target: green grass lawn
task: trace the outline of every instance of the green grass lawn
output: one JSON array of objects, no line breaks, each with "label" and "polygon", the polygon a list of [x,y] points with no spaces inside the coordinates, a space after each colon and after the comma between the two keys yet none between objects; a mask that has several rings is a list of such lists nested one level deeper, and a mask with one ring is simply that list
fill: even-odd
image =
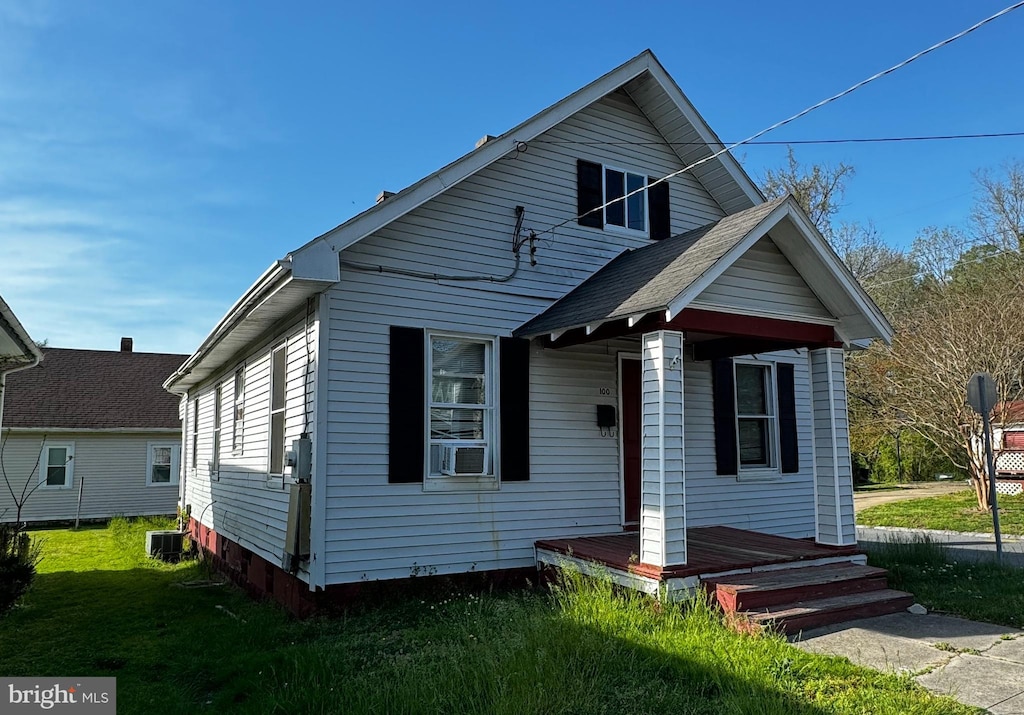
[{"label": "green grass lawn", "polygon": [[119,522],[109,528],[37,532],[45,541],[39,577],[24,602],[0,622],[0,675],[116,675],[120,713],[506,713],[772,713],[805,715],[833,713],[967,713],[973,710],[928,694],[907,676],[878,673],[851,665],[848,661],[803,653],[776,636],[741,636],[726,630],[716,612],[702,602],[684,608],[663,606],[645,596],[615,593],[609,583],[573,578],[551,592],[529,590],[478,595],[448,593],[419,598],[406,597],[351,610],[343,616],[297,622],[272,605],[253,603],[231,587],[181,589],[182,582],[204,577],[197,564],[163,565],[142,557],[144,524]]},{"label": "green grass lawn", "polygon": [[[889,503],[867,508],[857,514],[857,523],[866,526],[890,526],[987,533],[993,533],[992,514],[979,511],[973,489],[952,494]],[[1001,531],[1007,534],[1024,535],[1024,496],[999,496]]]},{"label": "green grass lawn", "polygon": [[890,542],[870,546],[869,563],[888,569],[890,584],[894,588],[914,593],[918,601],[930,609],[961,616],[967,618],[1024,629],[1024,569],[990,563],[963,562],[952,559],[941,545],[924,539],[908,543]]}]

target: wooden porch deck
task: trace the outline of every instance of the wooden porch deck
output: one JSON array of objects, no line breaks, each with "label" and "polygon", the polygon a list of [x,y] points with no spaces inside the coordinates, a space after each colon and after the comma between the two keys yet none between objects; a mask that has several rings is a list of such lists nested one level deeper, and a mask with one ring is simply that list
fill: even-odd
[{"label": "wooden porch deck", "polygon": [[720,574],[725,572],[783,564],[799,565],[798,562],[852,556],[862,553],[855,547],[837,547],[818,544],[809,540],[787,538],[724,526],[687,528],[687,564],[662,567],[639,563],[639,533],[632,532],[602,536],[542,540],[535,543],[537,549],[597,563],[614,570],[660,580]]}]

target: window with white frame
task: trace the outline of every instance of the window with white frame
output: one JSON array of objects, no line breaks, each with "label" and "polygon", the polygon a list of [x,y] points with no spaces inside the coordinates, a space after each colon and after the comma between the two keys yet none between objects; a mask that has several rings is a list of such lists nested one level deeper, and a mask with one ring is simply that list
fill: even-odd
[{"label": "window with white frame", "polygon": [[46,443],[43,448],[42,461],[42,470],[40,476],[41,488],[48,489],[54,489],[71,488],[73,480],[73,468],[74,448],[73,444]]},{"label": "window with white frame", "polygon": [[211,472],[215,473],[219,472],[220,466],[221,438],[222,414],[222,402],[223,394],[221,385],[217,385],[214,392],[214,413],[213,436],[212,454],[210,468]]},{"label": "window with white frame", "polygon": [[605,225],[618,227],[639,232],[647,232],[647,191],[643,190],[647,182],[646,175],[606,166],[604,172]]},{"label": "window with white frame", "polygon": [[429,339],[428,362],[429,416],[428,422],[429,466],[428,475],[433,478],[493,476],[493,359],[493,341],[443,335],[431,335]]},{"label": "window with white frame", "polygon": [[179,470],[178,466],[180,449],[180,445],[175,443],[148,443],[147,470],[147,485],[151,486],[174,485],[179,482]]},{"label": "window with white frame", "polygon": [[283,476],[284,470],[285,435],[286,376],[287,366],[285,345],[272,352],[271,367],[270,424],[269,474],[273,476]]},{"label": "window with white frame", "polygon": [[233,396],[232,448],[233,454],[241,454],[243,450],[244,399],[244,378],[245,372],[244,367],[240,367],[234,373]]},{"label": "window with white frame", "polygon": [[773,372],[773,366],[769,363],[735,361],[736,415],[739,465],[741,469],[766,469],[776,466],[776,449],[777,435]]},{"label": "window with white frame", "polygon": [[198,464],[199,420],[199,399],[197,395],[192,404],[192,411],[190,424],[191,432],[191,448],[190,465],[192,469],[196,469]]}]

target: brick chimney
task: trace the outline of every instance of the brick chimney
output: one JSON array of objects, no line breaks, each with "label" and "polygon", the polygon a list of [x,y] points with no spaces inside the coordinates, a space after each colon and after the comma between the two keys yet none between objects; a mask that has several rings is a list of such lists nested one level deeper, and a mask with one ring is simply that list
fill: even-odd
[{"label": "brick chimney", "polygon": [[126,352],[131,353],[133,350],[133,338],[129,337],[122,337],[120,343],[120,352]]}]

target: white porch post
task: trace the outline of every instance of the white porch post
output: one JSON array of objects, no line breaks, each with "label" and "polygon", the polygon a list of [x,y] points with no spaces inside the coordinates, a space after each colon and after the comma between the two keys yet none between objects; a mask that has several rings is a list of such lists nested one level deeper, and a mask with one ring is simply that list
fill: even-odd
[{"label": "white porch post", "polygon": [[812,387],[814,463],[816,510],[816,542],[833,545],[852,545],[856,543],[856,536],[853,500],[852,468],[850,450],[844,358],[841,348],[824,348],[810,351],[809,356]]},{"label": "white porch post", "polygon": [[642,335],[642,459],[640,537],[640,562],[658,566],[686,564],[684,435],[683,430],[683,353],[684,337],[681,332],[663,330]]}]

